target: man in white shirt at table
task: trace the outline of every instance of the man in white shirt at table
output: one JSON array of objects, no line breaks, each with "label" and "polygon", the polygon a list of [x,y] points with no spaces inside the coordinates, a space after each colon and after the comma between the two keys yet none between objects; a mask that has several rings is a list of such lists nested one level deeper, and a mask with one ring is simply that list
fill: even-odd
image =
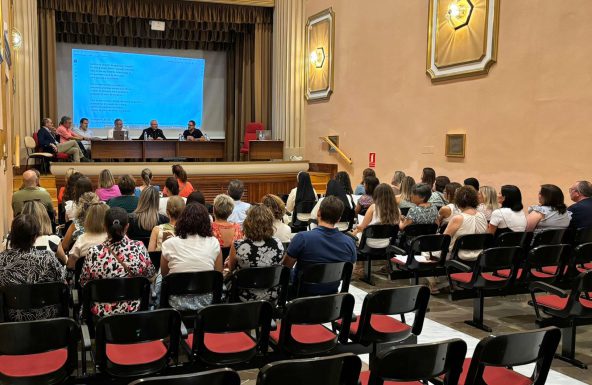
[{"label": "man in white shirt at table", "polygon": [[127,132],[127,130],[124,130],[123,127],[123,120],[119,118],[116,118],[114,122],[114,128],[109,130],[108,135],[108,139],[113,139],[115,130],[116,131]]},{"label": "man in white shirt at table", "polygon": [[228,222],[237,223],[242,224],[245,219],[247,210],[252,206],[248,203],[241,201],[244,191],[244,182],[235,179],[230,181],[227,191],[228,195],[233,198],[234,202],[234,208],[232,214],[227,218]]}]

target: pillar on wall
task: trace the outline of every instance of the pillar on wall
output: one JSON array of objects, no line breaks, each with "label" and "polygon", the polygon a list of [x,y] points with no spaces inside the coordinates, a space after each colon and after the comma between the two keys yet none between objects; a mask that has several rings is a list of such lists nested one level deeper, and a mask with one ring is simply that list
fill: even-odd
[{"label": "pillar on wall", "polygon": [[272,125],[275,139],[285,140],[285,157],[288,158],[293,155],[302,156],[304,152],[304,64],[305,8],[304,0],[275,0],[273,43],[274,56],[272,74]]},{"label": "pillar on wall", "polygon": [[19,136],[20,155],[24,157],[24,136],[30,136],[40,125],[39,118],[40,114],[39,99],[39,70],[37,4],[37,0],[20,0],[14,2],[14,28],[22,35],[22,47],[13,50],[14,64],[14,101],[13,120],[14,134]]}]

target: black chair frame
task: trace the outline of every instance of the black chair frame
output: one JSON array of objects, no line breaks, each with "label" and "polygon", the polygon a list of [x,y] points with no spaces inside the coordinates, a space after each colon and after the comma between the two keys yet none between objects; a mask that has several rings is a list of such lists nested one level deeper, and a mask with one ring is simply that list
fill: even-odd
[{"label": "black chair frame", "polygon": [[[391,280],[407,278],[414,278],[414,285],[419,285],[419,277],[442,276],[446,274],[445,264],[450,242],[450,236],[442,234],[432,234],[428,235],[422,235],[415,237],[409,246],[405,249],[398,247],[392,246],[388,248],[389,260],[388,264],[392,267],[390,276]],[[430,255],[430,260],[435,261],[432,263],[421,263],[415,259],[414,255],[421,255],[426,253]],[[406,255],[407,259],[405,264],[397,264],[393,262],[394,255]]]},{"label": "black chair frame", "polygon": [[310,214],[318,201],[304,201],[296,203],[294,210],[292,214],[292,222],[290,226],[293,234],[302,231],[306,231],[308,226],[308,220],[302,221],[297,218],[299,214]]},{"label": "black chair frame", "polygon": [[23,309],[36,309],[52,305],[57,306],[58,313],[56,314],[56,318],[63,317],[69,317],[69,305],[70,295],[68,287],[63,282],[51,282],[49,283],[23,284],[0,287],[0,322],[10,321],[9,311]]},{"label": "black chair frame", "polygon": [[223,368],[203,372],[166,376],[160,376],[137,380],[128,385],[139,385],[143,384],[152,385],[240,385],[241,383],[240,377],[237,372],[229,368]]},{"label": "black chair frame", "polygon": [[284,266],[267,266],[265,267],[254,267],[246,268],[234,271],[230,278],[231,289],[229,295],[229,302],[240,302],[240,295],[241,291],[246,290],[278,289],[278,299],[272,304],[275,310],[279,311],[284,308],[287,300],[288,290],[291,270]]},{"label": "black chair frame", "polygon": [[353,270],[353,264],[349,262],[335,262],[331,263],[317,263],[304,266],[299,269],[296,277],[297,281],[294,290],[294,298],[307,296],[307,289],[309,290],[320,285],[326,285],[341,282],[340,292],[344,294],[348,292]]},{"label": "black chair frame", "polygon": [[[396,242],[399,230],[398,225],[378,224],[367,226],[363,231],[357,251],[357,261],[363,261],[365,265],[365,273],[363,278],[361,278],[362,281],[374,286],[374,282],[372,278],[372,260],[387,260],[387,249]],[[371,247],[367,241],[372,239],[379,239],[388,240],[388,244],[384,247],[377,248]]]}]

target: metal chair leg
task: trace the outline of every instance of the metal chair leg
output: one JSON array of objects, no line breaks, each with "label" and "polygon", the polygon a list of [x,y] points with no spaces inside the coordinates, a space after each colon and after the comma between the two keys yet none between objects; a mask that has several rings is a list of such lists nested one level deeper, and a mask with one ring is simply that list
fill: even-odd
[{"label": "metal chair leg", "polygon": [[487,332],[491,332],[493,330],[483,323],[484,303],[484,293],[481,291],[479,291],[479,296],[473,299],[473,319],[465,322],[467,324],[474,327]]},{"label": "metal chair leg", "polygon": [[576,328],[573,324],[572,326],[560,329],[562,333],[561,343],[562,347],[561,350],[561,354],[556,353],[554,357],[582,369],[588,369],[587,365],[581,361],[575,359]]}]

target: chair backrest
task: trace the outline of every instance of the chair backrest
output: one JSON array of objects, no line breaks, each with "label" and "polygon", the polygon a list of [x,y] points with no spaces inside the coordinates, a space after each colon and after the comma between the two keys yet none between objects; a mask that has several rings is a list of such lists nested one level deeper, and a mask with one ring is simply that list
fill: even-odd
[{"label": "chair backrest", "polygon": [[[161,288],[160,305],[161,308],[168,308],[172,306],[169,304],[170,296],[189,295],[193,295],[198,296],[212,294],[212,304],[216,304],[221,302],[223,282],[223,277],[221,272],[213,271],[190,272],[182,273],[174,273],[163,277]],[[196,315],[196,311],[177,309],[181,312],[184,321],[186,325],[191,325]]]},{"label": "chair backrest", "polygon": [[153,252],[148,252],[149,256],[150,259],[156,271],[157,271],[161,268],[160,267],[162,252],[160,251],[151,251]]},{"label": "chair backrest", "polygon": [[25,136],[24,141],[25,146],[27,150],[33,150],[33,151],[37,148],[37,144],[35,139],[33,137],[29,136]]},{"label": "chair backrest", "polygon": [[296,288],[296,297],[300,297],[308,295],[308,293],[316,293],[315,287],[324,287],[341,282],[341,287],[340,292],[344,293],[348,292],[353,270],[353,264],[349,262],[335,262],[333,263],[321,263],[308,265],[299,270],[298,273]]},{"label": "chair backrest", "polygon": [[574,248],[573,256],[569,264],[569,272],[572,276],[580,273],[584,266],[583,265],[587,264],[592,263],[592,242],[580,244]]},{"label": "chair backrest", "polygon": [[284,266],[269,266],[265,267],[254,267],[237,270],[231,277],[231,285],[230,302],[240,302],[240,293],[244,290],[251,290],[276,289],[278,292],[278,298],[276,302],[276,306],[284,306],[286,299],[290,276],[290,269]]},{"label": "chair backrest", "polygon": [[591,243],[592,241],[592,227],[589,227],[585,228],[580,228],[575,231],[574,237],[572,245],[575,246],[585,243]]},{"label": "chair backrest", "polygon": [[468,234],[460,236],[457,238],[453,249],[451,253],[451,259],[458,259],[458,255],[459,251],[483,250],[489,247],[492,243],[493,239],[493,235],[488,233],[482,234]]},{"label": "chair backrest", "polygon": [[467,349],[466,343],[460,339],[452,339],[435,343],[411,345],[399,345],[390,350],[380,352],[370,366],[370,376],[367,385],[381,385],[388,381],[404,382],[419,381],[426,381],[444,375],[444,384],[451,385],[457,385],[461,374]]},{"label": "chair backrest", "polygon": [[359,376],[361,369],[361,361],[359,357],[351,353],[316,358],[298,359],[283,361],[277,361],[266,365],[259,372],[257,380],[257,385],[278,385],[295,384],[318,385],[357,385]]},{"label": "chair backrest", "polygon": [[[407,259],[407,265],[413,265],[417,263],[416,259],[410,256],[420,255],[424,252],[431,257],[433,256],[439,258],[439,263],[437,264],[443,266],[446,261],[446,257],[448,252],[451,239],[450,235],[440,234],[431,234],[429,235],[421,235],[414,238],[407,251],[409,257]],[[439,255],[433,253],[440,253]]]},{"label": "chair backrest", "polygon": [[37,149],[39,146],[38,133],[37,131],[33,133],[33,139],[35,143],[35,148]]},{"label": "chair backrest", "polygon": [[405,237],[415,237],[423,235],[437,234],[436,233],[438,229],[438,224],[432,223],[434,224],[411,224],[405,228]]},{"label": "chair backrest", "polygon": [[[483,250],[479,255],[472,273],[471,284],[474,288],[499,289],[503,288],[513,283],[517,277],[522,254],[522,248],[518,246],[511,246],[507,247],[496,247]],[[487,277],[482,274],[508,269],[510,272],[505,279],[503,276],[496,279],[490,279],[490,273]]]},{"label": "chair backrest", "polygon": [[390,342],[396,340],[401,340],[400,336],[401,332],[386,332],[375,329],[372,320],[373,315],[404,315],[410,313],[415,313],[413,325],[410,332],[417,336],[421,334],[422,328],[430,297],[430,290],[425,286],[417,286],[392,288],[377,290],[367,295],[364,299],[361,312],[359,316],[359,322],[357,331],[357,335],[361,343],[365,344],[374,343]]},{"label": "chair backrest", "polygon": [[410,209],[410,207],[406,207],[404,208],[400,208],[401,215],[406,216],[407,216],[408,213]]},{"label": "chair backrest", "polygon": [[573,287],[569,295],[568,301],[564,311],[571,315],[583,318],[588,318],[592,317],[592,299],[589,297],[592,292],[592,269],[579,275],[575,280],[573,284]]},{"label": "chair backrest", "polygon": [[[398,225],[380,224],[375,224],[367,227],[363,230],[362,235],[358,249],[361,253],[375,254],[376,253],[380,254],[383,253],[388,245],[392,244],[396,241],[399,230]],[[377,248],[368,245],[368,240],[379,241],[387,241],[385,247]]]},{"label": "chair backrest", "polygon": [[[543,245],[531,249],[527,256],[525,263],[525,269],[528,274],[522,274],[523,279],[533,281],[539,280],[542,281],[554,281],[561,277],[563,273],[563,267],[566,263],[565,260],[571,248],[569,245],[561,244],[557,244],[555,245]],[[541,277],[533,273],[533,271],[540,270],[544,267],[548,267],[550,266],[557,266],[555,273],[550,277]]]},{"label": "chair backrest", "polygon": [[[113,315],[104,317],[97,322],[95,333],[95,362],[101,371],[117,377],[123,376],[127,377],[157,373],[166,367],[171,359],[177,359],[180,337],[181,317],[179,313],[173,309],[160,309],[156,310]],[[156,355],[147,362],[140,360],[138,364],[113,362],[109,353],[110,349],[114,350],[120,346],[151,343],[161,343],[165,338],[169,341],[161,355]],[[135,352],[142,355],[142,347],[137,345]],[[130,354],[129,361],[134,361],[133,353]],[[129,355],[131,350],[126,350]]]},{"label": "chair backrest", "polygon": [[258,122],[249,122],[251,123],[247,123],[245,129],[245,133],[249,133],[256,134],[256,131],[260,130],[264,130],[264,126],[262,123]]},{"label": "chair backrest", "polygon": [[148,310],[150,294],[150,281],[144,277],[134,277],[132,278],[115,278],[92,280],[86,283],[82,289],[82,295],[83,315],[89,325],[93,325],[93,317],[90,310],[94,303],[114,303],[122,301],[140,300],[139,311]]},{"label": "chair backrest", "polygon": [[[536,362],[536,366],[532,378],[533,385],[544,385],[561,336],[560,330],[555,326],[531,331],[503,334],[495,336],[489,336],[481,340],[476,348],[468,369],[464,385],[480,385],[484,383],[483,376],[486,366],[499,367],[507,367],[518,366]],[[502,378],[499,383],[504,383]]]},{"label": "chair backrest", "polygon": [[[337,346],[338,341],[345,344],[348,340],[354,303],[354,297],[348,293],[341,293],[330,295],[301,298],[296,299],[287,303],[284,318],[282,318],[279,339],[277,345],[280,349],[289,355],[311,355],[329,352]],[[342,320],[339,330],[338,337],[322,342],[304,343],[300,342],[293,336],[292,329],[300,325],[320,325],[333,322],[340,319]]]},{"label": "chair backrest", "polygon": [[43,307],[55,305],[55,318],[60,317],[68,317],[69,313],[69,291],[67,285],[61,282],[51,282],[50,283],[24,284],[0,287],[0,322],[11,321],[11,313],[19,311],[24,311],[45,308]]},{"label": "chair backrest", "polygon": [[153,385],[240,385],[241,383],[240,377],[237,372],[229,368],[222,368],[196,373],[155,377],[137,380],[130,383],[129,385],[138,385],[142,384]]},{"label": "chair backrest", "polygon": [[310,214],[315,206],[317,202],[315,201],[302,201],[297,203],[296,204],[294,210],[292,214],[292,222],[293,226],[305,226],[309,223],[298,220],[298,214]]},{"label": "chair backrest", "polygon": [[[0,324],[0,355],[2,359],[0,366],[0,383],[39,384],[57,384],[68,378],[77,367],[78,359],[77,351],[80,329],[73,319],[66,318],[54,318],[56,319],[4,323]],[[55,360],[56,354],[63,362],[59,367],[45,374],[34,368],[40,366],[37,357],[22,357],[22,356],[49,352]]]},{"label": "chair backrest", "polygon": [[497,234],[497,231],[494,241],[494,245],[497,247],[504,247],[519,246],[527,249],[532,241],[533,233],[531,232],[519,232],[508,231]]},{"label": "chair backrest", "polygon": [[[219,366],[230,365],[247,362],[260,353],[266,353],[268,349],[270,330],[273,310],[271,304],[265,301],[255,301],[253,302],[211,305],[198,310],[194,325],[192,351],[193,355],[206,364]],[[254,330],[258,340],[249,347],[242,348],[236,351],[216,351],[207,345],[208,334],[212,340],[222,338],[224,334],[234,338],[237,333],[246,333],[243,337],[250,338]]]},{"label": "chair backrest", "polygon": [[565,233],[566,233],[567,229],[564,228],[560,229],[544,229],[536,233],[532,242],[532,248],[543,245],[556,245],[562,243],[563,238]]}]

